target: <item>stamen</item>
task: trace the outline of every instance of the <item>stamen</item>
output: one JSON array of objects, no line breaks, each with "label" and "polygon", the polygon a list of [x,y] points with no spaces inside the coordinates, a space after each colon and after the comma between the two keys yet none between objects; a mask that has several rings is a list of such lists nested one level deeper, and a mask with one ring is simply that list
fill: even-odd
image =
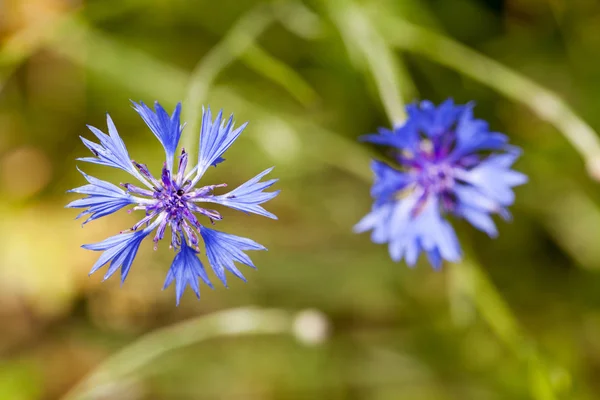
[{"label": "stamen", "polygon": [[198,237],[191,227],[188,225],[186,221],[183,221],[182,225],[189,242],[195,247],[197,247],[199,243]]},{"label": "stamen", "polygon": [[427,203],[428,197],[429,197],[427,191],[421,195],[417,201],[411,212],[411,217],[415,218],[424,210]]},{"label": "stamen", "polygon": [[196,229],[200,229],[200,225],[201,226],[195,215],[190,212],[190,210],[186,208],[182,210],[182,214],[184,218],[188,220]]},{"label": "stamen", "polygon": [[187,198],[192,199],[196,199],[202,197],[204,197],[212,193],[216,188],[227,187],[227,184],[224,183],[222,184],[205,186],[195,191],[188,193]]},{"label": "stamen", "polygon": [[218,211],[210,209],[201,208],[194,204],[189,204],[188,206],[191,211],[198,213],[207,217],[211,219],[212,220],[222,220],[222,217]]},{"label": "stamen", "polygon": [[166,227],[168,223],[168,219],[167,218],[163,218],[160,222],[153,240],[154,244],[154,250],[156,251],[158,248],[158,242],[163,238]]},{"label": "stamen", "polygon": [[198,167],[196,164],[185,176],[184,181],[191,181],[190,179],[193,175],[197,171]]},{"label": "stamen", "polygon": [[135,160],[131,160],[132,162],[140,172],[143,176],[150,180],[155,187],[157,188],[161,186],[159,181],[152,175],[146,165],[144,164],[137,163]]},{"label": "stamen", "polygon": [[218,211],[199,207],[192,201],[202,201],[211,196],[215,189],[227,187],[226,184],[209,185],[190,192],[194,182],[187,179],[185,175],[188,159],[188,153],[183,149],[179,158],[178,170],[176,175],[171,172],[164,163],[159,181],[153,177],[146,165],[132,161],[141,174],[155,186],[154,191],[143,189],[128,183],[121,184],[127,191],[131,193],[153,198],[154,199],[143,199],[149,203],[142,203],[133,209],[146,210],[146,216],[128,231],[135,231],[145,224],[147,225],[158,215],[159,217],[152,223],[158,226],[153,240],[155,251],[158,247],[158,242],[164,238],[166,227],[171,226],[171,241],[169,248],[180,248],[183,242],[187,241],[191,247],[198,249],[199,235],[196,231],[201,225],[195,214],[205,215],[214,226],[215,221],[221,220],[222,216]]},{"label": "stamen", "polygon": [[170,249],[178,247],[177,242],[178,244],[178,240],[177,233],[179,230],[176,225],[173,221],[170,222],[171,234],[171,243],[169,247]]},{"label": "stamen", "polygon": [[182,148],[182,152],[180,158],[179,156],[179,160],[178,171],[176,177],[176,182],[178,186],[181,186],[183,182],[188,161],[188,153],[184,150],[186,149]]},{"label": "stamen", "polygon": [[149,197],[153,197],[154,193],[152,191],[138,187],[129,183],[120,183],[120,186],[124,187],[128,193],[132,193],[140,195]]},{"label": "stamen", "polygon": [[144,224],[148,224],[150,221],[150,220],[154,218],[158,213],[159,212],[155,211],[148,214],[148,215],[141,220],[136,223],[131,229],[132,231],[136,231],[138,228]]},{"label": "stamen", "polygon": [[190,180],[186,180],[183,184],[181,188],[185,191],[188,191],[192,186],[192,181]]},{"label": "stamen", "polygon": [[164,189],[165,187],[168,191],[173,189],[173,184],[171,180],[170,171],[168,170],[166,162],[165,162],[163,166],[161,178]]}]

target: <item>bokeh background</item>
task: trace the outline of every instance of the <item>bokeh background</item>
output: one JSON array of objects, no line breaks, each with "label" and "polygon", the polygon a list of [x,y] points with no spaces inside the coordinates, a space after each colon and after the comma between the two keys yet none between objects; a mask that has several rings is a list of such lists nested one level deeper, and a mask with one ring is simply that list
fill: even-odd
[{"label": "bokeh background", "polygon": [[[407,400],[600,399],[600,215],[600,148],[595,130],[600,128],[600,2],[593,0],[294,0],[0,0],[0,399],[402,399]],[[266,207],[280,217],[278,221],[226,211],[217,229],[253,238],[270,250],[251,254],[259,271],[243,268],[248,284],[231,278],[229,288],[203,289],[201,302],[188,292],[176,308],[173,288],[160,291],[173,255],[164,244],[156,252],[145,242],[123,287],[117,278],[102,282],[102,273],[87,277],[97,255],[79,248],[131,226],[136,216],[122,212],[82,227],[65,204],[77,197],[64,192],[85,182],[74,166],[103,179],[119,182],[128,178],[117,171],[74,161],[88,153],[78,136],[90,137],[86,123],[105,129],[105,112],[110,112],[133,157],[157,170],[162,163],[163,149],[130,106],[129,100],[159,101],[170,109],[181,100],[188,125],[182,138],[188,148],[197,147],[198,115],[202,103],[234,113],[238,122],[250,121],[249,127],[226,155],[227,162],[210,171],[204,182],[238,184],[273,164],[281,194]],[[372,244],[368,235],[354,235],[350,229],[369,209],[370,156],[385,158],[384,151],[355,141],[360,135],[402,120],[402,103],[426,98],[438,103],[448,97],[477,103],[476,113],[526,151],[515,167],[529,175],[531,183],[517,189],[512,223],[499,222],[500,238],[492,240],[461,221],[454,221],[466,252],[465,261],[434,272],[423,259],[415,270],[389,260],[386,247]],[[225,310],[250,306],[258,308],[229,313]]]}]

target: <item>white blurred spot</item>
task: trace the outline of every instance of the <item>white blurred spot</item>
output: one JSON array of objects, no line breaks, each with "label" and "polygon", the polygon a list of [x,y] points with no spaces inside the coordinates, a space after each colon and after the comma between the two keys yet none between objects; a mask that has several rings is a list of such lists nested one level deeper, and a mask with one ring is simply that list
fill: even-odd
[{"label": "white blurred spot", "polygon": [[303,343],[312,345],[314,344],[318,344],[324,341],[327,337],[329,326],[327,318],[324,313],[314,309],[310,309],[301,312],[297,315],[294,321],[293,328],[294,335]]}]

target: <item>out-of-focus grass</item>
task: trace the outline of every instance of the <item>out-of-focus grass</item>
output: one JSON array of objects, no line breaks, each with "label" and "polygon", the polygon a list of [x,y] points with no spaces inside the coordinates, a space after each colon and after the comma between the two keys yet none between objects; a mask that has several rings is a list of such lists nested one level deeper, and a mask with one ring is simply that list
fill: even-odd
[{"label": "out-of-focus grass", "polygon": [[94,397],[96,393],[108,393],[112,396],[119,396],[119,385],[115,383],[131,377],[139,381],[142,369],[161,356],[171,351],[213,338],[241,335],[264,334],[294,334],[294,316],[281,310],[237,309],[213,314],[171,326],[148,335],[114,355],[64,396],[64,400]]},{"label": "out-of-focus grass", "polygon": [[[557,26],[556,12],[543,2],[508,2],[499,8],[480,1],[351,1],[277,2],[225,0],[217,6],[208,1],[87,1],[73,9],[58,0],[1,3],[7,12],[0,13],[0,70],[4,85],[0,95],[0,331],[0,398],[55,398],[65,393],[104,358],[158,328],[227,308],[252,304],[291,310],[316,307],[331,318],[332,334],[326,343],[309,349],[283,337],[218,339],[166,353],[144,366],[144,375],[113,379],[129,398],[215,398],[522,399],[537,398],[594,399],[600,395],[596,380],[600,356],[597,268],[600,260],[595,244],[600,235],[597,219],[600,196],[580,161],[580,152],[592,173],[597,152],[596,135],[571,109],[576,109],[595,129],[600,77],[594,17],[600,9],[591,3],[566,4]],[[259,271],[245,270],[249,283],[232,282],[230,289],[203,290],[200,303],[185,295],[182,306],[175,309],[172,291],[159,291],[173,253],[143,246],[125,285],[86,276],[95,256],[76,247],[113,234],[134,219],[124,213],[80,228],[63,205],[71,199],[63,191],[83,182],[74,169],[74,158],[86,152],[78,140],[86,122],[102,128],[104,112],[110,111],[133,156],[157,168],[162,158],[160,147],[128,106],[129,98],[172,105],[182,100],[190,121],[183,136],[196,145],[192,102],[235,113],[237,121],[251,120],[249,128],[226,156],[228,161],[205,177],[212,182],[239,183],[264,167],[275,165],[282,194],[266,206],[281,218],[273,222],[227,212],[218,229],[255,238],[271,251],[253,256]],[[366,236],[351,235],[351,226],[369,209],[369,149],[355,141],[358,135],[390,123],[384,115],[401,120],[401,104],[417,92],[437,102],[450,95],[460,102],[477,100],[476,112],[526,150],[517,168],[530,175],[531,183],[518,189],[512,224],[500,223],[500,238],[492,241],[465,224],[457,224],[469,255],[464,265],[448,265],[437,274],[424,263],[414,270],[390,262],[384,247],[371,244]],[[50,26],[19,23],[50,15],[48,9],[58,14],[62,23]],[[85,170],[117,182],[128,178],[117,172],[85,165]],[[523,103],[566,135],[562,137],[517,103]],[[486,86],[512,99],[509,104]],[[35,38],[17,47],[19,37]],[[545,103],[531,93],[543,93]]]}]

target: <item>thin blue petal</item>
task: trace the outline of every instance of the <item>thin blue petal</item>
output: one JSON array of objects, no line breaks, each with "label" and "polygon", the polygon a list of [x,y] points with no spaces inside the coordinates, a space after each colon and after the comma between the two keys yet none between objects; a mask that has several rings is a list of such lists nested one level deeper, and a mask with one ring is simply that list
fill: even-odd
[{"label": "thin blue petal", "polygon": [[460,207],[459,213],[472,225],[476,228],[488,234],[492,238],[498,237],[498,232],[496,227],[492,219],[489,214],[478,209],[466,206]]},{"label": "thin blue petal", "polygon": [[174,157],[180,138],[183,128],[180,123],[181,103],[178,103],[171,116],[166,111],[157,101],[154,105],[154,111],[142,102],[138,103],[132,102],[134,108],[142,118],[146,124],[164,147],[166,155],[168,168],[172,170]]},{"label": "thin blue petal", "polygon": [[371,196],[376,199],[377,202],[386,202],[392,197],[409,184],[414,181],[414,177],[397,170],[382,162],[375,160],[371,162],[371,168],[375,175],[375,180],[371,190]]},{"label": "thin blue petal", "polygon": [[225,161],[226,160],[222,157],[219,157],[210,165],[215,167],[219,164]]},{"label": "thin blue petal", "polygon": [[409,105],[406,108],[410,123],[419,131],[423,133],[430,138],[435,138],[445,133],[453,127],[465,107],[455,105],[452,99],[449,99],[437,107],[432,103],[428,101],[422,101],[421,103]]},{"label": "thin blue petal", "polygon": [[388,221],[394,209],[394,203],[388,203],[386,204],[373,206],[373,210],[364,217],[354,226],[353,231],[356,233],[361,233],[372,230],[371,239],[374,243],[386,243],[389,239],[389,233],[388,224],[384,221]]},{"label": "thin blue petal", "polygon": [[439,213],[439,206],[436,198],[429,198],[425,207],[417,216],[406,216],[406,205],[401,202],[396,207],[401,217],[395,218],[392,216],[388,222],[391,226],[392,232],[390,240],[390,254],[394,249],[398,254],[402,254],[403,247],[408,246],[412,246],[407,249],[407,263],[412,264],[417,261],[414,255],[414,250],[415,244],[418,244],[417,248],[427,251],[438,250],[443,258],[449,261],[458,261],[461,257],[460,247],[454,231],[452,227]]},{"label": "thin blue petal", "polygon": [[225,286],[227,285],[226,280],[225,269],[244,281],[246,280],[239,270],[235,266],[234,261],[244,264],[253,268],[256,268],[250,259],[244,252],[250,250],[266,250],[265,247],[249,239],[210,229],[202,226],[200,232],[205,244],[207,256],[212,269]]},{"label": "thin blue petal", "polygon": [[108,238],[101,242],[93,244],[83,245],[82,247],[89,250],[99,251],[103,252],[92,268],[90,274],[95,272],[107,263],[112,262],[103,279],[109,279],[120,266],[121,270],[121,281],[124,282],[142,241],[151,231],[153,228],[152,226],[144,230],[130,233],[119,234]]},{"label": "thin blue petal", "polygon": [[259,182],[265,175],[272,171],[273,168],[269,168],[230,192],[222,195],[209,197],[206,198],[207,201],[220,204],[242,212],[258,214],[273,219],[278,219],[275,215],[265,210],[260,204],[267,202],[278,195],[280,191],[268,192],[263,192],[277,182],[277,179],[273,179],[263,182]]},{"label": "thin blue petal", "polygon": [[393,131],[382,128],[379,129],[379,134],[373,134],[363,135],[358,139],[362,141],[380,145],[386,145],[395,147],[399,149],[414,150],[418,149],[418,140],[419,142],[418,132],[414,124],[409,122],[403,126],[396,127]]},{"label": "thin blue petal", "polygon": [[212,114],[209,106],[207,110],[203,110],[203,114],[201,131],[197,175],[202,176],[211,165],[216,165],[221,157],[239,136],[248,124],[245,123],[236,129],[233,129],[233,116],[232,114],[226,124],[222,119],[223,114],[220,110],[214,121],[212,121]]},{"label": "thin blue petal", "polygon": [[128,205],[136,203],[135,198],[113,184],[90,176],[78,169],[81,174],[85,177],[89,184],[68,191],[71,192],[88,195],[87,197],[70,202],[66,207],[69,208],[88,208],[76,218],[78,218],[84,215],[90,215],[90,218],[85,221],[84,224],[91,221],[110,214]]},{"label": "thin blue petal", "polygon": [[450,158],[455,160],[468,154],[483,151],[503,150],[507,147],[508,139],[505,135],[495,132],[490,132],[488,123],[482,120],[475,119],[473,116],[473,104],[467,105],[459,120],[455,131],[456,137],[456,145]]},{"label": "thin blue petal", "polygon": [[426,254],[428,259],[433,268],[437,270],[441,269],[443,259],[440,253],[437,249],[433,249],[435,250],[427,251]]},{"label": "thin blue petal", "polygon": [[175,280],[176,292],[176,302],[178,306],[181,298],[186,287],[190,286],[199,300],[200,292],[198,281],[199,277],[208,287],[213,288],[208,276],[201,262],[197,256],[198,252],[184,243],[179,251],[176,255],[168,272],[164,285],[163,290],[170,286]]},{"label": "thin blue petal", "polygon": [[512,160],[514,156],[505,154],[500,155],[492,155],[478,165],[464,174],[464,180],[475,187],[481,192],[490,198],[496,201],[503,206],[508,206],[513,204],[515,195],[511,187],[521,185],[527,182],[527,178],[524,174],[505,168],[504,165]]},{"label": "thin blue petal", "polygon": [[81,137],[83,142],[97,158],[80,158],[79,160],[118,168],[128,172],[137,177],[138,176],[132,163],[124,143],[120,137],[114,124],[110,116],[107,113],[107,123],[109,134],[107,135],[100,130],[92,126],[87,125],[90,130],[99,140],[100,144],[95,143]]}]

